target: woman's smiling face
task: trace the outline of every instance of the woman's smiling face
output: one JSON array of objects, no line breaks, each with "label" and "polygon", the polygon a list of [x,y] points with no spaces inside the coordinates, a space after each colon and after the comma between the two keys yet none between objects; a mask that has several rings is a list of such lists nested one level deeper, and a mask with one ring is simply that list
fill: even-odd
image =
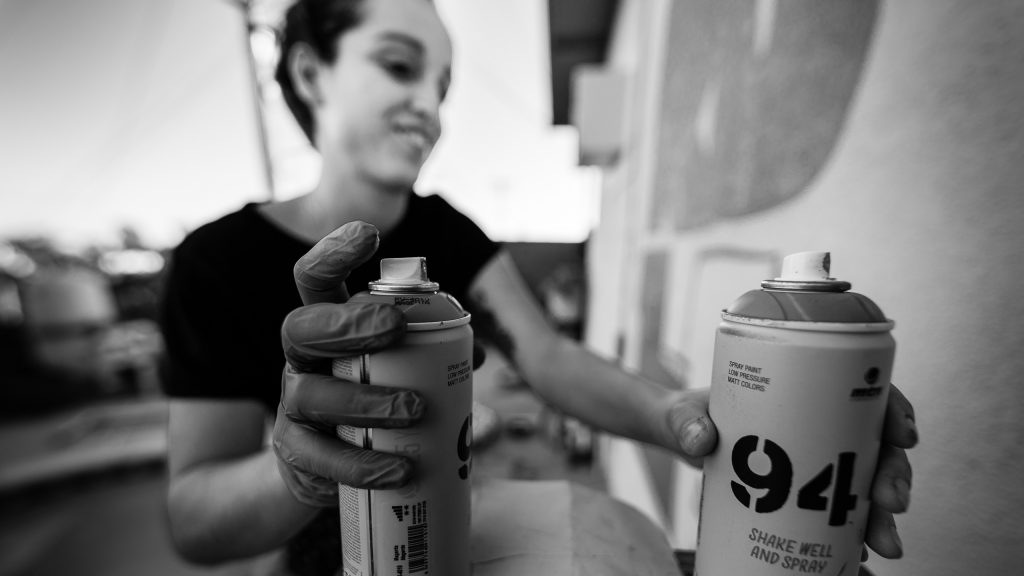
[{"label": "woman's smiling face", "polygon": [[368,0],[363,4],[364,18],[360,24],[343,34],[338,41],[337,58],[333,64],[321,64],[318,76],[319,103],[315,104],[317,143],[327,170],[342,170],[359,177],[391,187],[412,185],[440,135],[440,107],[448,88],[451,73],[452,49],[448,35],[432,3],[428,0]]}]

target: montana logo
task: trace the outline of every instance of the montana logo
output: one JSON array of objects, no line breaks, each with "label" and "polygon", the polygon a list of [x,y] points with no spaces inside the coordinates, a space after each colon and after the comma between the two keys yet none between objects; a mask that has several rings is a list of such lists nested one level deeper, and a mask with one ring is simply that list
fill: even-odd
[{"label": "montana logo", "polygon": [[429,298],[423,297],[395,297],[394,301],[394,305],[399,306],[408,306],[420,304],[429,306],[430,302]]}]

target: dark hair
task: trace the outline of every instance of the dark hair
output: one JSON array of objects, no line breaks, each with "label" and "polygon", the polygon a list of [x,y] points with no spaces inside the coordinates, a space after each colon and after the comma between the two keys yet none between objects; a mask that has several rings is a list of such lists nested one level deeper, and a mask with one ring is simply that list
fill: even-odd
[{"label": "dark hair", "polygon": [[292,48],[298,43],[308,44],[321,60],[329,64],[337,59],[337,40],[345,32],[359,25],[364,18],[363,9],[365,0],[298,0],[287,9],[280,35],[280,56],[274,76],[280,86],[286,103],[310,142],[314,144],[314,119],[309,108],[296,93],[289,70],[288,60]]}]

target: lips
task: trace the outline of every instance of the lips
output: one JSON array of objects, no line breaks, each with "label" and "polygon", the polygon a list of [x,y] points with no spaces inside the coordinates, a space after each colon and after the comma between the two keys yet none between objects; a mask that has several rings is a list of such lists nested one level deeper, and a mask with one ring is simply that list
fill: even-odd
[{"label": "lips", "polygon": [[393,126],[393,131],[402,141],[415,150],[422,154],[428,152],[437,140],[437,136],[435,132],[424,126],[418,125],[398,124]]}]

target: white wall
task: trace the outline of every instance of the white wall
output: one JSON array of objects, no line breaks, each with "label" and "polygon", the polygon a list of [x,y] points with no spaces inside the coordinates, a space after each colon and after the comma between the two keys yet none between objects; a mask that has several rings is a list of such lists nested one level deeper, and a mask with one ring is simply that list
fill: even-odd
[{"label": "white wall", "polygon": [[[594,230],[588,242],[587,274],[591,280],[587,303],[588,307],[585,339],[592,349],[635,370],[638,356],[636,348],[620,349],[621,344],[631,344],[622,337],[640,330],[633,319],[640,287],[638,262],[643,254],[639,229],[646,205],[646,195],[632,192],[650,188],[655,154],[657,114],[661,81],[658,63],[663,56],[667,23],[664,17],[669,5],[667,0],[625,1],[620,4],[607,65],[624,74],[627,81],[624,145],[619,163],[603,170],[600,225]],[[659,503],[642,453],[634,443],[619,438],[603,437],[599,449],[609,492],[639,509],[658,525],[670,532],[670,513]]]},{"label": "white wall", "polygon": [[[879,575],[954,574],[1002,575],[1019,572],[1024,556],[1024,420],[1024,390],[1017,378],[1024,370],[1024,330],[1017,326],[1024,315],[1024,256],[1024,65],[1024,10],[1021,3],[920,0],[881,4],[868,57],[842,134],[825,166],[807,188],[791,200],[763,211],[665,235],[635,227],[636,237],[621,236],[618,241],[642,251],[667,243],[673,263],[667,294],[666,345],[689,357],[692,382],[707,382],[715,311],[755,284],[773,259],[703,258],[710,249],[767,250],[777,255],[808,249],[832,250],[834,274],[853,283],[854,290],[871,296],[896,323],[897,354],[894,380],[915,404],[922,443],[909,453],[915,476],[911,511],[897,518],[907,555],[900,561],[871,560],[870,566]],[[636,195],[651,197],[652,190],[608,183],[605,205]],[[590,258],[601,260],[601,247],[615,243],[603,229]],[[686,524],[686,502],[695,510],[692,494],[683,494],[677,525]],[[638,304],[619,290],[620,304],[629,310]],[[602,282],[594,278],[595,301],[602,302]],[[630,326],[593,328],[599,334]]]}]

